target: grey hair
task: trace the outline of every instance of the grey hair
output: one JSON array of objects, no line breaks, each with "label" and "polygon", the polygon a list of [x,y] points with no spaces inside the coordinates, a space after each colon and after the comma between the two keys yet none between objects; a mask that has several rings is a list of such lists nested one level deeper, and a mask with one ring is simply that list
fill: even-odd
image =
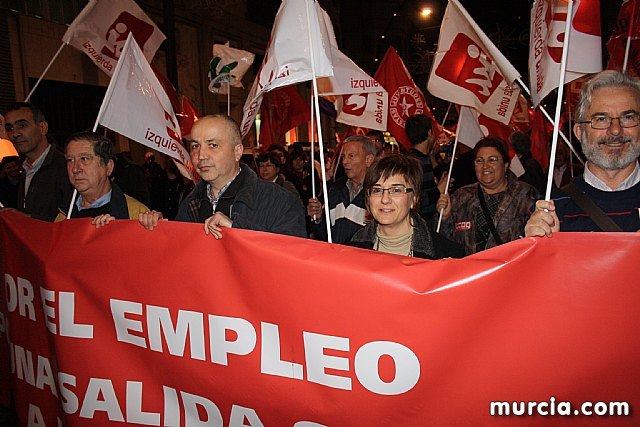
[{"label": "grey hair", "polygon": [[607,88],[628,88],[636,92],[636,96],[640,101],[640,81],[622,72],[611,70],[605,70],[595,75],[583,86],[580,97],[576,107],[576,121],[583,121],[587,119],[586,116],[587,111],[591,105],[593,92],[598,89]]},{"label": "grey hair", "polygon": [[344,140],[344,144],[352,142],[357,142],[361,143],[363,149],[366,155],[371,155],[375,157],[376,155],[376,150],[375,145],[371,139],[367,136],[359,135],[352,135]]}]

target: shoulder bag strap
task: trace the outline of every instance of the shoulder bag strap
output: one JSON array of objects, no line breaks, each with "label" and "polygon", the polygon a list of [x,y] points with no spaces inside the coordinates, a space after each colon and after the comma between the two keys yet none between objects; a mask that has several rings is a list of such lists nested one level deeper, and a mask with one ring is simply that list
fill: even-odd
[{"label": "shoulder bag strap", "polygon": [[609,232],[621,232],[622,230],[612,219],[607,216],[605,212],[601,209],[589,198],[572,182],[561,188],[585,213],[589,215],[594,222],[602,231]]}]

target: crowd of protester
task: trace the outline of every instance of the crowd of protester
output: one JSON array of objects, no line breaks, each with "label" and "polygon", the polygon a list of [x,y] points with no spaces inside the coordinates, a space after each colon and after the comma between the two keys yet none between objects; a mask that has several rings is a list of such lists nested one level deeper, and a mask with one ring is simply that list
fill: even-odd
[{"label": "crowd of protester", "polygon": [[[96,226],[103,226],[115,219],[135,219],[151,231],[164,220],[204,223],[204,232],[220,239],[226,226],[327,240],[330,229],[333,242],[395,254],[435,259],[469,255],[526,236],[549,236],[556,231],[637,231],[640,227],[638,211],[640,173],[636,158],[640,155],[640,82],[623,74],[609,71],[597,74],[583,89],[573,130],[588,161],[585,168],[575,166],[568,146],[559,143],[553,175],[554,193],[551,201],[539,200],[546,186],[546,172],[531,154],[531,140],[528,134],[515,131],[507,141],[491,136],[480,139],[472,150],[459,145],[453,160],[450,139],[427,115],[408,117],[405,130],[412,147],[408,152],[379,132],[347,137],[334,152],[315,153],[313,162],[307,144],[273,145],[259,154],[245,156],[237,123],[222,115],[204,116],[195,125],[186,144],[200,181],[196,184],[182,175],[171,158],[149,151],[143,165],[137,165],[115,150],[111,140],[93,132],[82,132],[68,138],[63,152],[47,140],[48,125],[44,114],[32,104],[17,103],[5,111],[5,130],[20,156],[4,156],[0,173],[0,200],[5,208],[14,208],[30,216],[47,221],[91,217]],[[509,143],[525,170],[519,177],[510,171]],[[323,199],[321,155],[324,161],[328,200]],[[448,189],[447,171],[452,160],[455,164]],[[602,225],[597,211],[604,212],[608,225]]]}]

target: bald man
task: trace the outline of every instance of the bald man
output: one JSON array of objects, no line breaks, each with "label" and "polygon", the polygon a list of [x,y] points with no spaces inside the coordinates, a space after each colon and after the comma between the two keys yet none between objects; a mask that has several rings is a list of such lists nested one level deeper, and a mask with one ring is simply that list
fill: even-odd
[{"label": "bald man", "polygon": [[[200,118],[193,126],[188,144],[191,160],[202,180],[183,201],[175,219],[177,221],[204,223],[205,233],[213,235],[217,239],[221,239],[223,227],[230,227],[255,230],[302,237],[306,237],[306,230],[303,205],[298,197],[274,183],[260,180],[250,168],[239,161],[243,153],[242,139],[238,125],[233,119],[222,115],[211,115]],[[140,216],[140,221],[147,229],[154,229],[160,216],[153,211]]]}]

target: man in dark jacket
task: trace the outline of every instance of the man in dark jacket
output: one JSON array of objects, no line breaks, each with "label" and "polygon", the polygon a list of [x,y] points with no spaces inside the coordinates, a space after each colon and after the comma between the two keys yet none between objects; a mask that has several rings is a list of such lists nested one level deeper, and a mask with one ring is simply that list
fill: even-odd
[{"label": "man in dark jacket", "polygon": [[411,155],[420,161],[423,173],[422,180],[422,189],[420,197],[420,214],[425,220],[429,220],[436,212],[435,206],[438,200],[440,193],[435,182],[434,171],[430,155],[435,144],[436,136],[433,127],[433,120],[424,114],[419,114],[408,117],[405,127],[407,136],[411,143],[412,147],[410,151]]},{"label": "man in dark jacket", "polygon": [[21,178],[18,190],[17,208],[34,218],[53,222],[58,212],[58,207],[72,190],[68,179],[64,155],[47,141],[48,124],[43,113],[36,107],[28,103],[16,103],[9,108],[5,115],[5,128],[8,136],[19,154],[25,157],[23,167],[25,172]]},{"label": "man in dark jacket", "polygon": [[[243,151],[240,131],[237,123],[227,116],[214,115],[202,117],[194,125],[191,132],[189,144],[191,160],[202,180],[182,202],[175,220],[179,221],[205,223],[205,234],[211,234],[219,240],[222,236],[222,227],[230,227],[255,230],[302,237],[306,237],[303,203],[291,193],[276,184],[258,179],[257,175],[248,167],[240,162]],[[147,229],[154,229],[162,215],[157,212],[152,211],[141,216],[140,221]]]}]

